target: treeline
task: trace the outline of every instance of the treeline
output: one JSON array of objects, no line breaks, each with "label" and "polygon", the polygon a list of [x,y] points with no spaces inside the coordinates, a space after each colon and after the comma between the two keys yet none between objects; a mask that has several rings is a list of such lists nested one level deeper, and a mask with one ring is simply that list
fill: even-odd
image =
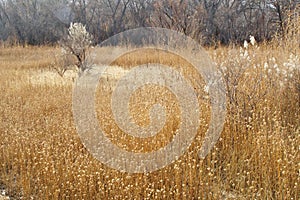
[{"label": "treeline", "polygon": [[227,44],[231,42],[240,42],[249,38],[249,35],[253,35],[258,41],[269,40],[276,34],[283,34],[287,28],[289,20],[295,17],[299,17],[300,4],[300,0],[0,0],[0,41],[12,44],[16,43],[21,44],[29,44],[33,45],[52,44],[56,43],[65,33],[71,22],[79,22],[85,25],[88,31],[94,36],[95,42],[100,42],[113,35],[128,29],[139,27],[163,27],[182,32],[197,40],[203,44],[213,45],[217,43]]}]

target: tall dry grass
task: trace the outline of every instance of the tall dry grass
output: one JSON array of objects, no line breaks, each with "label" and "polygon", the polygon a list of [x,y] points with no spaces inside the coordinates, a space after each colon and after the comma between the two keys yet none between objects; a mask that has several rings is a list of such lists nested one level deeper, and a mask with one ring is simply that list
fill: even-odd
[{"label": "tall dry grass", "polygon": [[[207,50],[222,72],[226,83],[228,111],[225,126],[220,139],[215,147],[203,161],[197,155],[209,120],[210,106],[203,90],[204,82],[199,87],[194,83],[202,109],[201,116],[201,125],[197,137],[188,151],[174,163],[156,172],[144,174],[128,174],[111,169],[94,159],[83,146],[76,132],[72,116],[72,78],[63,81],[60,76],[52,74],[50,68],[55,53],[58,49],[47,47],[12,48],[0,50],[0,88],[1,92],[0,111],[1,115],[0,128],[0,182],[6,189],[9,195],[15,198],[32,199],[299,199],[300,168],[299,145],[300,98],[299,49],[295,48],[296,53],[274,44],[264,44],[256,47],[252,46],[247,49],[236,47],[225,47]],[[143,125],[149,123],[148,115],[140,114],[158,100],[154,97],[163,95],[162,104],[171,105],[167,110],[168,119],[165,128],[155,138],[140,140],[130,137],[119,130],[112,118],[111,111],[102,105],[107,104],[111,93],[108,78],[101,82],[102,87],[98,88],[97,99],[97,111],[99,122],[113,142],[128,150],[140,152],[154,150],[166,144],[171,138],[180,120],[177,116],[179,111],[175,96],[160,87],[147,87],[135,92],[132,101],[132,113],[138,124]],[[153,60],[178,68],[184,66],[182,72],[187,78],[203,80],[195,74],[190,65],[179,58],[159,52],[144,52],[120,57],[114,64],[128,69],[132,64],[144,63]],[[32,77],[46,73],[51,81],[39,78],[35,83]]]}]

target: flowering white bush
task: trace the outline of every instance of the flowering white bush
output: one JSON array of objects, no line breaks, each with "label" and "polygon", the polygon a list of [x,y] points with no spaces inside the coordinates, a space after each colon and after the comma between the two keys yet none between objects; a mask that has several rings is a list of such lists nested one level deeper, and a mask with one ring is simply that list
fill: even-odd
[{"label": "flowering white bush", "polygon": [[88,50],[91,46],[93,42],[93,38],[90,33],[87,32],[86,28],[83,24],[79,23],[71,23],[69,28],[67,37],[61,41],[61,44],[65,55],[71,55],[75,57],[76,58],[76,62],[75,64],[79,70],[79,73],[82,72],[88,68],[86,67],[88,67],[86,62]]},{"label": "flowering white bush", "polygon": [[87,31],[85,26],[80,23],[71,23],[70,28],[69,26],[67,40],[69,43],[69,47],[72,47],[66,50],[71,50],[71,53],[75,55],[79,55],[87,48],[91,46],[92,42],[92,37]]}]

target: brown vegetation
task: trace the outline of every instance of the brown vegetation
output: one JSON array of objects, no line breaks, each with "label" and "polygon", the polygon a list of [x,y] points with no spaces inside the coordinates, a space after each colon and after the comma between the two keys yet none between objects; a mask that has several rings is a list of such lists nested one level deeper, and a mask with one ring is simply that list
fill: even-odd
[{"label": "brown vegetation", "polygon": [[[58,49],[47,47],[8,48],[0,50],[0,111],[1,115],[0,128],[0,181],[11,197],[29,199],[179,199],[299,199],[299,179],[300,111],[300,98],[299,49],[295,48],[294,53],[285,48],[270,44],[264,44],[257,47],[251,46],[247,49],[236,47],[223,47],[216,49],[207,49],[213,60],[219,67],[223,74],[227,89],[228,111],[225,126],[220,139],[215,147],[203,161],[197,155],[208,120],[209,102],[199,97],[202,108],[201,116],[203,120],[197,138],[186,154],[170,165],[156,172],[144,174],[128,174],[114,170],[102,164],[91,156],[82,144],[76,132],[72,116],[72,78],[62,81],[62,77],[51,74],[51,64]],[[152,141],[136,141],[124,134],[119,133],[109,116],[109,111],[100,106],[108,100],[103,97],[104,88],[99,87],[98,111],[99,123],[110,130],[112,141],[132,151],[141,151],[141,144],[149,146],[143,150],[152,150],[163,145],[172,137],[171,133],[178,124],[176,98],[162,88],[149,87],[139,91],[134,95],[142,101],[150,98],[149,105],[133,104],[133,113],[149,106],[153,103],[150,97],[154,94],[168,95],[163,102],[175,102],[174,106],[169,108],[173,117],[168,118],[166,129]],[[160,53],[143,52],[137,56],[134,54],[120,58],[113,64],[127,67],[133,63],[144,63],[154,58],[175,67],[180,63],[186,68],[186,76],[193,79],[190,67],[180,59]],[[49,72],[48,78],[52,81],[40,79],[36,82],[32,83],[32,76]],[[138,124],[147,123],[147,115],[134,115]],[[203,88],[198,87],[199,94],[204,94]],[[149,93],[153,89],[155,93]]]}]

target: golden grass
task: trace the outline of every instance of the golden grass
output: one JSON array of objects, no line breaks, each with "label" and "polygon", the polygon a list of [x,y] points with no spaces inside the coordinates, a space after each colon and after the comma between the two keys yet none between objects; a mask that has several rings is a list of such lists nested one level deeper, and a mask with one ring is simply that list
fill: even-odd
[{"label": "golden grass", "polygon": [[[201,126],[194,142],[188,151],[178,160],[161,170],[145,174],[130,174],[111,169],[93,158],[83,146],[76,132],[72,116],[72,84],[61,83],[61,77],[53,78],[54,84],[33,84],[30,80],[33,74],[49,72],[53,56],[58,49],[47,47],[12,48],[0,50],[0,111],[1,115],[0,128],[0,184],[4,185],[10,196],[27,199],[175,199],[299,199],[300,169],[299,147],[300,143],[299,130],[300,108],[299,79],[299,69],[289,67],[300,63],[287,51],[264,44],[258,48],[252,47],[246,51],[231,47],[222,47],[216,50],[207,49],[212,58],[222,70],[227,87],[228,113],[224,129],[220,139],[215,147],[204,160],[199,159],[197,154],[209,120],[209,100],[201,98],[204,93],[202,86],[194,89],[199,92],[199,101],[202,107],[201,116]],[[103,87],[99,87],[97,93],[97,111],[99,123],[108,133],[113,142],[128,150],[141,152],[154,150],[166,144],[171,138],[179,122],[176,98],[171,93],[160,87],[149,86],[137,91],[132,98],[131,108],[136,122],[141,125],[149,123],[147,110],[156,101],[158,96],[164,95],[160,102],[167,106],[172,105],[167,110],[167,122],[162,132],[150,139],[136,139],[121,132],[113,121],[110,109],[101,105],[107,105],[112,90],[105,90],[107,81],[101,80]],[[164,52],[150,53],[146,51],[124,56],[113,64],[122,66],[126,69],[132,65],[148,62],[154,59],[178,69],[179,65],[184,67],[182,73],[190,80],[201,79],[185,61]],[[140,110],[146,111],[140,115]]]}]

